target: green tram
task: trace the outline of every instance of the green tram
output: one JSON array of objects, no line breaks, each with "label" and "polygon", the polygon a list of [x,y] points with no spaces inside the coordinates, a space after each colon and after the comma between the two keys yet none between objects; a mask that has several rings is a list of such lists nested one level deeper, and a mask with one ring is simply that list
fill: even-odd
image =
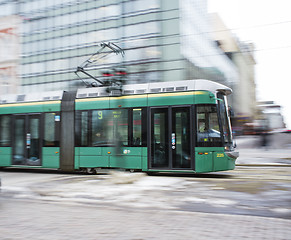
[{"label": "green tram", "polygon": [[122,94],[113,91],[109,92],[106,87],[80,89],[76,92],[59,91],[21,95],[9,95],[0,97],[0,167],[44,168],[57,169],[64,171],[82,171],[95,172],[103,168],[119,168],[132,171],[159,172],[182,172],[197,173],[230,170],[235,168],[235,161],[238,156],[233,143],[227,101],[227,95],[231,94],[231,89],[223,85],[206,80],[181,81],[130,85],[125,85],[122,90]]}]

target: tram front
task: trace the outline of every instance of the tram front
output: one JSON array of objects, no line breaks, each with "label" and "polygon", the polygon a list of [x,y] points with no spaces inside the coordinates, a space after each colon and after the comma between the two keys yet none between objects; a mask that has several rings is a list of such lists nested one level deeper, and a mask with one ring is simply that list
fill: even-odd
[{"label": "tram front", "polygon": [[196,124],[197,122],[196,133],[195,162],[195,172],[205,172],[218,171],[231,170],[235,168],[235,162],[239,154],[235,149],[235,145],[233,140],[229,108],[227,100],[227,96],[231,93],[231,89],[225,87],[225,89],[221,89],[211,92],[215,93],[215,99],[216,104],[198,104],[196,107]]}]

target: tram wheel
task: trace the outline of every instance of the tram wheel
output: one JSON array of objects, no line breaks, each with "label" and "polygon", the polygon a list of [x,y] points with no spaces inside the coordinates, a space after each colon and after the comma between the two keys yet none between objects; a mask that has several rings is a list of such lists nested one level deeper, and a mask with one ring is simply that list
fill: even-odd
[{"label": "tram wheel", "polygon": [[156,173],[157,172],[146,172],[148,176],[154,176]]},{"label": "tram wheel", "polygon": [[92,168],[91,167],[90,172],[92,175],[96,175],[97,174],[97,170],[94,168]]}]

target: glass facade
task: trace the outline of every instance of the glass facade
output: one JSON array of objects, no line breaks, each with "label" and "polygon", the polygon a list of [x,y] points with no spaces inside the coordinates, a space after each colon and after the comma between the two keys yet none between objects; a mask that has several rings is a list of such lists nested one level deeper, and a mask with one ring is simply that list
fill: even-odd
[{"label": "glass facade", "polygon": [[116,43],[125,50],[125,58],[114,55],[110,58],[106,59],[97,66],[91,70],[93,75],[97,77],[102,76],[100,69],[117,67],[121,66],[127,68],[127,83],[140,83],[160,81],[170,81],[201,78],[220,81],[225,83],[236,80],[236,71],[233,65],[214,43],[209,36],[207,9],[207,1],[203,0],[120,0],[34,0],[0,1],[1,15],[15,14],[22,16],[21,35],[22,39],[21,70],[22,92],[57,90],[71,90],[81,87],[85,87],[77,78],[74,72],[78,66],[92,54],[98,50],[98,44],[110,41]]},{"label": "glass facade", "polygon": [[232,61],[228,58],[226,56],[213,40],[210,33],[213,31],[210,26],[208,13],[207,12],[207,1],[203,0],[184,0],[180,2],[180,11],[181,15],[180,22],[181,29],[180,33],[181,37],[181,51],[183,55],[189,63],[189,66],[187,70],[188,78],[196,79],[197,72],[199,72],[202,78],[216,81],[230,86],[234,83],[238,81],[238,73]]}]

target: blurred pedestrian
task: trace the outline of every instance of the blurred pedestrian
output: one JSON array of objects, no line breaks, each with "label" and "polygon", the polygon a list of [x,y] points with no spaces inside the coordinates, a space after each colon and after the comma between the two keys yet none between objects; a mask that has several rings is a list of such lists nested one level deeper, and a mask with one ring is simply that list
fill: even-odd
[{"label": "blurred pedestrian", "polygon": [[267,148],[269,144],[269,138],[268,134],[269,135],[267,131],[262,131],[261,134],[261,145],[262,147],[267,149]]}]

